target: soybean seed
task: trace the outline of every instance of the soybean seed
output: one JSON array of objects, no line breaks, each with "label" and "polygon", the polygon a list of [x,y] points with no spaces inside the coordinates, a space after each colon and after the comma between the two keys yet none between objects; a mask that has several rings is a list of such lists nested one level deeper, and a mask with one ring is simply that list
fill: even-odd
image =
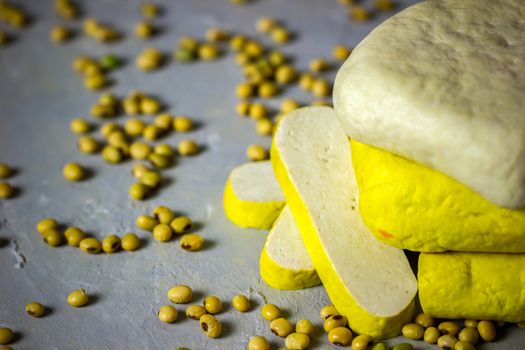
[{"label": "soybean seed", "polygon": [[135,233],[127,233],[122,237],[121,242],[121,246],[123,250],[130,251],[132,251],[137,250],[140,244],[140,240]]},{"label": "soybean seed", "polygon": [[424,338],[423,338],[426,343],[432,344],[436,344],[441,334],[438,328],[432,326],[428,328],[427,328],[424,333]]},{"label": "soybean seed", "polygon": [[287,349],[292,350],[302,350],[307,349],[310,345],[310,338],[308,335],[299,333],[292,333],[286,337],[285,344]]},{"label": "soybean seed", "polygon": [[496,330],[494,325],[493,322],[484,320],[478,323],[477,329],[479,333],[480,336],[484,341],[489,342],[493,341],[496,337]]},{"label": "soybean seed", "polygon": [[37,318],[42,316],[44,314],[45,310],[44,306],[40,303],[34,301],[29,303],[28,303],[25,308],[26,313],[33,317]]},{"label": "soybean seed", "polygon": [[206,309],[202,306],[198,305],[191,305],[186,309],[186,313],[185,311],[187,317],[194,320],[199,320],[201,316],[207,313]]},{"label": "soybean seed", "polygon": [[68,304],[74,307],[81,307],[85,306],[88,302],[89,298],[84,289],[79,289],[72,292],[68,295],[67,300]]},{"label": "soybean seed", "polygon": [[77,227],[70,227],[65,230],[64,235],[66,239],[68,245],[78,247],[80,243],[86,236],[84,232],[84,231]]},{"label": "soybean seed", "polygon": [[84,239],[80,241],[79,246],[80,249],[85,252],[89,254],[95,254],[99,253],[102,249],[102,245],[100,241],[95,238],[84,238]]},{"label": "soybean seed", "polygon": [[352,340],[352,350],[368,350],[372,343],[373,343],[373,339],[374,338],[369,335],[360,335],[358,336]]},{"label": "soybean seed", "polygon": [[207,312],[211,314],[216,314],[222,311],[222,303],[220,299],[218,297],[214,296],[208,296],[203,300],[203,305]]},{"label": "soybean seed", "polygon": [[270,350],[270,345],[268,341],[264,337],[260,336],[255,336],[251,338],[250,339],[247,349],[250,350]]},{"label": "soybean seed", "polygon": [[191,251],[191,252],[200,250],[203,247],[204,243],[204,239],[200,236],[196,234],[186,234],[181,237],[179,244],[182,249],[187,251]]},{"label": "soybean seed", "polygon": [[290,322],[284,318],[278,318],[270,322],[270,329],[272,333],[280,337],[286,337],[293,332],[294,328],[291,322]]},{"label": "soybean seed", "polygon": [[173,306],[169,305],[164,305],[159,309],[158,313],[158,317],[160,321],[168,323],[172,323],[177,319],[178,313],[176,309]]},{"label": "soybean seed", "polygon": [[263,318],[269,321],[272,321],[278,318],[281,314],[281,310],[276,305],[272,304],[265,304],[261,309],[261,314]]},{"label": "soybean seed", "polygon": [[176,285],[169,289],[167,293],[167,296],[170,301],[176,304],[184,304],[190,302],[192,298],[192,288],[186,285]]},{"label": "soybean seed", "polygon": [[313,325],[310,321],[306,319],[301,319],[303,320],[299,320],[296,324],[296,332],[299,333],[310,335],[311,335],[314,333],[315,329]]},{"label": "soybean seed", "polygon": [[331,330],[338,327],[345,327],[347,324],[347,320],[345,316],[339,315],[334,315],[327,318],[324,322],[323,327],[326,332],[330,332],[330,330]]},{"label": "soybean seed", "polygon": [[424,334],[424,328],[420,325],[416,323],[409,323],[411,324],[407,324],[402,327],[402,334],[407,338],[414,340],[419,340],[423,338]]},{"label": "soybean seed", "polygon": [[107,235],[102,242],[102,250],[106,253],[113,253],[119,250],[121,246],[121,241],[119,237],[115,235]]},{"label": "soybean seed", "polygon": [[250,310],[251,306],[250,300],[245,296],[240,294],[235,296],[232,299],[232,306],[238,311],[242,312],[246,312]]},{"label": "soybean seed", "polygon": [[346,346],[351,344],[353,336],[351,330],[345,327],[338,327],[331,329],[328,334],[328,338],[329,342],[335,345],[342,346]]},{"label": "soybean seed", "polygon": [[203,315],[199,320],[200,325],[205,335],[211,338],[216,338],[220,336],[222,332],[222,325],[214,316],[207,314]]}]

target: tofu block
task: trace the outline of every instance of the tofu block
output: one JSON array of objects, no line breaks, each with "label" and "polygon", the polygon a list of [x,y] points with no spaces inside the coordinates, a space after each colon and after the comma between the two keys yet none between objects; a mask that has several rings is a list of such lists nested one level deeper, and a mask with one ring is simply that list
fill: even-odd
[{"label": "tofu block", "polygon": [[496,205],[513,209],[525,207],[525,0],[428,0],[409,7],[377,26],[355,49],[337,74],[333,95],[335,111],[348,135],[353,139],[402,156],[448,175]]},{"label": "tofu block", "polygon": [[376,237],[386,243],[399,248],[427,252],[457,251],[498,252],[525,252],[525,210],[513,210],[496,206],[484,198],[448,176],[402,157],[352,140],[351,142],[353,162],[360,193],[359,208],[364,221]]},{"label": "tofu block", "polygon": [[264,281],[270,286],[277,289],[288,290],[292,290],[303,289],[319,285],[321,282],[306,249],[296,223],[288,206],[285,206],[278,217],[268,235],[260,258],[260,274]]},{"label": "tofu block", "polygon": [[402,325],[411,321],[414,311],[414,298],[417,291],[417,282],[403,251],[378,241],[363,223],[358,208],[358,190],[353,167],[349,141],[330,107],[310,107],[296,110],[288,114],[282,119],[274,137],[271,156],[275,174],[282,188],[291,211],[298,226],[307,250],[317,272],[334,306],[348,319],[350,327],[357,333],[369,334],[376,338],[388,338],[400,334]]},{"label": "tofu block", "polygon": [[420,304],[425,313],[437,318],[458,319],[493,320],[509,322],[525,322],[525,254],[471,253],[450,252],[439,254],[421,253],[419,259],[418,272]]},{"label": "tofu block", "polygon": [[285,204],[284,196],[278,183],[274,175],[270,161],[263,161],[261,162],[252,162],[244,164],[233,169],[230,174],[226,183],[223,198],[223,204],[226,215],[236,225],[246,228],[270,229]]}]

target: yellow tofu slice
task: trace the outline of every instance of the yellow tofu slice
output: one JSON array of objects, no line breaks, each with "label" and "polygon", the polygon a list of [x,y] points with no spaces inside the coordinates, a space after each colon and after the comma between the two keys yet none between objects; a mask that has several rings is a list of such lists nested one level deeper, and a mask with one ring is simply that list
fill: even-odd
[{"label": "yellow tofu slice", "polygon": [[332,302],[339,312],[348,318],[350,327],[358,333],[369,334],[376,338],[388,338],[400,334],[402,325],[410,321],[414,312],[414,297],[417,291],[417,281],[402,250],[387,245],[376,240],[362,221],[358,208],[358,190],[352,163],[349,140],[339,124],[332,109],[325,107],[310,107],[293,111],[283,118],[274,137],[271,154],[274,170],[299,229],[307,250]]},{"label": "yellow tofu slice", "polygon": [[439,318],[458,319],[495,320],[509,322],[520,322],[525,321],[525,254],[483,253],[472,253],[451,252],[438,254],[424,253],[420,254],[418,268],[419,298],[423,310],[431,316]]},{"label": "yellow tofu slice", "polygon": [[244,164],[233,169],[230,174],[226,183],[223,198],[223,204],[224,210],[228,218],[236,225],[246,228],[270,229],[285,204],[284,196],[278,183],[274,175],[270,161],[262,161],[260,162],[252,162]]},{"label": "yellow tofu slice", "polygon": [[288,206],[285,206],[278,217],[268,235],[260,258],[260,274],[264,281],[270,286],[277,289],[288,290],[292,290],[303,289],[319,285],[321,282],[319,278],[300,235],[299,229]]}]

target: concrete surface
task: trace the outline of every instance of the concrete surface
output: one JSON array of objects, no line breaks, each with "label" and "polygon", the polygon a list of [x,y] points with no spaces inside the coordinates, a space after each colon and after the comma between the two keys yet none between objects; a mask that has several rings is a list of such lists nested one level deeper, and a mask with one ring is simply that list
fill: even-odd
[{"label": "concrete surface", "polygon": [[[214,294],[226,301],[238,293],[248,294],[257,308],[269,301],[281,306],[292,321],[307,317],[319,326],[318,310],[329,302],[322,286],[302,291],[277,291],[266,286],[258,275],[258,259],[266,232],[239,229],[226,220],[222,208],[222,189],[230,169],[245,161],[244,149],[251,143],[269,144],[270,139],[256,135],[252,121],[236,117],[234,86],[243,79],[230,54],[216,62],[185,65],[171,62],[163,69],[151,74],[140,73],[134,66],[134,58],[145,46],[154,46],[171,53],[179,36],[189,34],[202,37],[206,28],[216,25],[255,36],[254,20],[263,15],[276,16],[297,34],[297,39],[282,49],[295,57],[298,68],[306,69],[309,59],[320,56],[329,57],[331,48],[337,43],[355,45],[375,26],[391,14],[380,14],[371,22],[356,24],[348,20],[342,7],[334,0],[259,0],[248,6],[236,7],[223,0],[181,0],[164,2],[165,14],[157,22],[164,32],[149,43],[135,39],[132,34],[134,25],[139,19],[139,1],[100,0],[82,2],[85,14],[110,23],[126,34],[126,39],[112,46],[102,45],[82,35],[64,46],[51,45],[48,39],[49,28],[60,21],[53,12],[51,1],[20,1],[36,19],[31,27],[16,34],[18,40],[0,51],[0,160],[16,167],[17,175],[8,180],[21,190],[15,199],[0,202],[0,319],[0,326],[9,326],[17,332],[17,340],[11,345],[15,349],[174,349],[184,346],[193,349],[244,349],[250,336],[260,334],[271,340],[274,350],[284,345],[284,341],[272,335],[257,309],[245,314],[238,313],[229,306],[218,317],[225,325],[224,335],[219,339],[207,339],[200,330],[197,322],[181,317],[175,324],[163,324],[156,318],[156,309],[167,303],[166,292],[174,284],[185,283],[194,288],[198,304],[206,294]],[[76,137],[69,132],[69,121],[76,116],[89,117],[89,108],[98,94],[85,91],[81,80],[70,68],[72,58],[82,54],[100,55],[112,52],[128,59],[128,65],[112,74],[115,84],[110,90],[122,96],[132,89],[141,89],[159,96],[173,114],[188,114],[203,125],[190,135],[206,147],[202,155],[178,160],[178,164],[165,172],[171,182],[155,198],[143,202],[129,201],[127,190],[133,180],[130,174],[131,162],[116,166],[107,165],[99,157],[80,154],[76,149]],[[144,241],[140,251],[91,256],[66,246],[52,248],[45,245],[34,228],[38,220],[50,216],[67,225],[77,225],[99,238],[111,233],[137,232]],[[133,225],[135,218],[161,204],[188,214],[199,223],[199,232],[209,241],[205,250],[188,254],[179,248],[177,242],[159,243]],[[501,329],[502,339],[481,349],[524,349],[525,333],[513,326]],[[61,176],[62,166],[68,161],[78,161],[94,173],[88,181],[70,184]],[[90,306],[74,310],[66,304],[67,293],[82,287],[93,297]],[[42,302],[51,310],[41,319],[30,318],[24,311],[25,304],[33,299]],[[285,94],[307,104],[315,99],[293,87]],[[325,334],[320,332],[313,339],[313,349],[329,348]],[[174,145],[182,136],[174,134],[165,140]],[[418,349],[431,349],[435,347],[416,342]],[[389,341],[394,345],[402,338]],[[415,1],[402,1],[404,6]],[[277,108],[278,99],[271,103]]]}]

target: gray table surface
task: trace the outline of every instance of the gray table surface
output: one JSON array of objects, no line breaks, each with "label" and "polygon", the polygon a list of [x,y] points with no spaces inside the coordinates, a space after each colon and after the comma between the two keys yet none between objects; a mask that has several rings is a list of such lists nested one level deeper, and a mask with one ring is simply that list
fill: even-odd
[{"label": "gray table surface", "polygon": [[[284,345],[283,340],[272,335],[257,309],[243,315],[228,307],[219,317],[226,327],[221,339],[211,340],[202,335],[196,322],[181,316],[175,324],[163,324],[156,317],[157,308],[167,303],[166,292],[174,284],[184,283],[194,287],[197,303],[204,295],[215,294],[227,301],[238,292],[248,295],[257,307],[269,301],[281,306],[292,322],[307,317],[319,326],[318,309],[329,302],[323,287],[299,291],[278,291],[266,286],[259,276],[258,259],[267,232],[237,228],[226,219],[222,209],[222,189],[229,172],[233,167],[246,161],[244,151],[251,142],[269,145],[271,139],[256,135],[252,121],[238,118],[235,113],[235,85],[243,79],[230,54],[215,62],[183,65],[173,62],[157,72],[146,75],[135,68],[133,59],[143,47],[152,46],[171,52],[179,36],[189,34],[202,37],[207,27],[218,26],[255,36],[253,22],[261,15],[271,15],[283,20],[297,35],[297,39],[284,47],[284,51],[294,56],[298,67],[305,69],[310,58],[328,56],[335,43],[355,45],[375,26],[391,14],[379,14],[370,22],[359,24],[349,21],[342,7],[334,0],[259,0],[248,6],[236,7],[223,0],[190,0],[164,1],[166,13],[156,21],[164,29],[161,35],[147,43],[132,37],[133,26],[140,18],[138,0],[100,0],[83,2],[84,13],[114,25],[127,35],[116,45],[104,46],[82,35],[64,46],[51,45],[48,39],[49,28],[59,22],[54,13],[51,1],[21,1],[36,20],[28,29],[16,34],[17,41],[0,51],[0,160],[16,167],[18,173],[9,181],[21,190],[16,199],[0,201],[0,326],[12,327],[18,335],[13,349],[175,349],[180,346],[196,349],[244,349],[250,336],[260,334],[270,339],[275,349]],[[131,162],[116,166],[107,165],[99,157],[80,154],[76,149],[76,137],[69,132],[69,120],[78,116],[88,117],[90,105],[96,100],[98,94],[85,91],[80,78],[70,69],[72,59],[81,54],[100,55],[111,52],[128,58],[128,65],[112,74],[116,84],[110,89],[121,96],[133,89],[141,89],[159,96],[172,113],[189,115],[203,124],[190,135],[207,147],[198,157],[181,159],[165,173],[172,181],[158,196],[143,202],[129,201],[127,190],[133,180],[130,174]],[[39,218],[52,216],[65,224],[82,227],[96,237],[135,231],[145,240],[137,252],[90,256],[70,247],[51,248],[45,245],[34,228]],[[134,226],[135,217],[161,204],[186,213],[201,224],[199,231],[209,242],[205,250],[195,253],[182,252],[176,241],[160,244]],[[513,325],[501,330],[502,339],[481,349],[524,349],[525,334]],[[90,179],[80,183],[69,183],[61,176],[62,166],[68,161],[77,161],[94,171]],[[68,292],[83,287],[94,298],[89,306],[78,310],[65,304]],[[51,311],[40,320],[25,315],[24,306],[31,299],[44,303]],[[306,103],[312,102],[313,98],[293,87],[285,94]],[[326,336],[320,332],[313,339],[313,348],[329,348]],[[174,145],[182,136],[173,134],[165,140]],[[414,341],[418,349],[438,348]],[[401,8],[415,1],[403,1]],[[389,341],[394,345],[402,338]],[[279,106],[277,98],[271,106]]]}]

